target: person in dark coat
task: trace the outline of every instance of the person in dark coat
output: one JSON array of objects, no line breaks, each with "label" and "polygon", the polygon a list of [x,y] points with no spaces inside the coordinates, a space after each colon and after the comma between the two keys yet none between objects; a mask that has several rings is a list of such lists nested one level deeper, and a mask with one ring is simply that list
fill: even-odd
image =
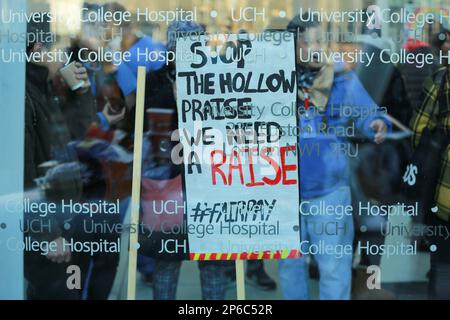
[{"label": "person in dark coat", "polygon": [[[25,114],[24,186],[26,192],[36,187],[36,179],[45,175],[40,165],[56,160],[59,165],[65,166],[61,172],[53,177],[59,186],[52,196],[46,197],[45,201],[55,201],[63,199],[77,201],[81,196],[82,189],[80,169],[75,165],[78,159],[74,153],[66,145],[72,139],[82,137],[94,119],[95,115],[94,102],[90,94],[86,71],[80,64],[76,65],[76,78],[84,81],[83,87],[74,92],[68,92],[64,99],[55,96],[49,81],[51,77],[48,62],[29,62],[26,67]],[[27,230],[23,235],[34,241],[45,242],[55,242],[58,250],[52,251],[45,255],[40,252],[25,252],[24,272],[28,282],[27,293],[27,299],[80,299],[79,292],[71,290],[66,285],[67,275],[66,270],[71,262],[72,255],[70,251],[62,249],[62,241],[65,231],[63,225],[66,217],[58,214],[39,218],[44,225],[51,225],[45,232],[34,232]],[[32,43],[27,49],[28,53],[35,52],[41,52],[45,50],[43,43]],[[70,110],[71,125],[67,125],[67,116],[61,110]],[[25,213],[25,222],[37,218],[29,213]]]},{"label": "person in dark coat", "polygon": [[[420,68],[418,67],[417,63],[410,63],[401,65],[400,70],[403,76],[405,87],[410,100],[412,109],[420,107],[423,101],[422,96],[423,86],[426,78],[432,75],[438,68],[437,60],[434,64],[426,64]],[[412,53],[415,55],[423,55],[433,53],[432,47],[427,43],[421,41],[415,40],[413,41],[407,41],[403,47],[408,53]]]}]

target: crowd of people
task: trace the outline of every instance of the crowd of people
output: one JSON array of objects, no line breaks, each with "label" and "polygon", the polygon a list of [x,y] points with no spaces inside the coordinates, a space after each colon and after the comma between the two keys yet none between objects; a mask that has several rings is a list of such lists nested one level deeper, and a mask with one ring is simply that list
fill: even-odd
[{"label": "crowd of people", "polygon": [[[448,139],[450,107],[450,86],[449,65],[434,64],[426,69],[394,65],[374,64],[371,69],[360,65],[326,64],[319,61],[303,62],[302,56],[297,55],[298,108],[305,110],[298,118],[298,126],[313,128],[313,134],[304,131],[297,139],[302,149],[320,145],[320,152],[302,156],[300,162],[301,200],[312,206],[325,202],[330,205],[353,205],[361,199],[382,203],[396,203],[401,197],[402,176],[412,154],[419,148],[434,152],[423,140],[439,144],[439,176],[428,191],[432,200],[425,211],[437,206],[438,214],[420,223],[438,226],[449,226],[450,202],[450,144]],[[131,61],[119,64],[74,62],[76,79],[84,82],[80,88],[72,90],[61,75],[61,66],[48,63],[26,63],[25,127],[25,155],[24,182],[27,189],[35,189],[37,181],[44,176],[52,187],[45,200],[64,199],[86,202],[102,199],[114,201],[120,199],[120,214],[105,222],[111,225],[125,221],[131,194],[133,139],[138,67],[143,65],[147,70],[145,107],[147,111],[163,109],[174,116],[169,119],[167,133],[177,128],[176,61],[139,61],[136,52],[139,47],[158,52],[176,52],[176,39],[182,36],[207,33],[206,27],[193,22],[176,21],[169,25],[165,45],[137,31],[132,23],[103,26],[112,33],[108,42],[90,37],[93,26],[86,24],[67,50],[75,53],[85,47],[95,50],[101,47],[111,50],[131,53]],[[119,254],[96,254],[91,256],[59,250],[47,256],[25,252],[25,273],[28,299],[108,299],[117,274]],[[338,259],[331,255],[319,254],[310,259],[304,257],[279,261],[279,286],[285,299],[309,299],[309,277],[318,276],[320,299],[357,299],[357,278],[362,275],[354,270],[354,251]],[[384,243],[379,227],[360,233],[360,226],[371,224],[348,215],[343,218],[333,215],[299,216],[302,230],[298,240],[309,240],[309,244],[354,245],[360,239],[367,239],[373,243]],[[155,255],[151,245],[142,241],[137,264],[143,280],[153,288],[153,299],[176,300],[177,285],[183,257],[174,258]],[[145,117],[146,143],[144,147],[143,176],[151,181],[171,181],[183,173],[182,166],[171,162],[166,152],[174,142],[151,136],[152,116]],[[234,264],[223,261],[203,261],[198,263],[203,299],[224,299],[228,285],[234,281]],[[430,298],[450,298],[450,243],[437,236],[432,242],[440,248],[431,254],[431,267],[429,275]],[[88,217],[58,215],[51,233],[29,233],[32,238],[40,240],[54,240],[61,246],[61,239],[71,237],[78,239],[119,238],[121,233],[86,234],[81,231]],[[321,25],[295,16],[283,30],[295,34],[297,53],[320,49],[321,42],[306,41],[305,33],[313,34]],[[440,32],[434,36],[432,43],[409,41],[403,46],[408,52],[437,51],[450,51],[450,31],[443,25]],[[266,273],[263,260],[247,261],[246,278],[262,290],[276,290],[277,282]],[[72,290],[66,286],[67,265],[78,264],[82,270],[82,290]],[[350,120],[354,124],[359,136],[349,137],[319,133],[318,128],[347,126]],[[314,225],[333,222],[347,232],[330,235],[314,232]],[[338,142],[360,147],[358,157],[351,158],[346,154],[334,152],[332,146]],[[358,43],[364,51],[381,51],[384,42],[369,36]],[[360,266],[380,265],[381,256],[362,256]],[[101,6],[111,12],[125,12],[126,8],[116,3],[108,3]],[[28,53],[48,50],[42,42],[28,45]],[[346,116],[333,106],[345,106],[359,111],[352,116]],[[409,129],[412,135],[394,139],[396,133]],[[30,23],[27,31],[32,32],[40,26]],[[97,10],[101,5],[86,5],[90,10]],[[381,298],[393,297],[386,292]],[[65,228],[69,220],[71,228]]]}]

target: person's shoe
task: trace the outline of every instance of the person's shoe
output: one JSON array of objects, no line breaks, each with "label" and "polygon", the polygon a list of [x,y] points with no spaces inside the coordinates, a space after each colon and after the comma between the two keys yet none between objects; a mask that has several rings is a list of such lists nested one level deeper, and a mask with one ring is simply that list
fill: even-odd
[{"label": "person's shoe", "polygon": [[267,274],[263,268],[252,271],[247,271],[246,276],[248,282],[257,286],[264,290],[270,290],[268,291],[275,290],[277,287],[276,282]]}]

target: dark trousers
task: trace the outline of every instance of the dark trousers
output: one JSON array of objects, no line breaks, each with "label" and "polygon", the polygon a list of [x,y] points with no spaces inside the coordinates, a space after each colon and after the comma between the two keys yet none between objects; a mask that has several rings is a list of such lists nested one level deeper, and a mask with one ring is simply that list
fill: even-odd
[{"label": "dark trousers", "polygon": [[77,290],[70,290],[67,285],[67,279],[69,275],[66,272],[69,265],[74,263],[62,263],[60,264],[52,262],[38,253],[30,253],[26,252],[24,256],[24,270],[28,285],[26,294],[27,296],[27,300],[77,300],[81,299],[81,291]]},{"label": "dark trousers", "polygon": [[[226,287],[225,268],[222,261],[199,261],[198,264],[200,272],[200,280],[203,300],[225,300]],[[155,270],[153,276],[153,290],[154,300],[175,300],[179,275],[182,261],[168,261],[156,260]]]},{"label": "dark trousers", "polygon": [[[119,253],[96,253],[92,256],[88,253],[72,253],[71,262],[58,264],[49,260],[44,256],[36,252],[25,252],[24,257],[24,268],[25,276],[28,282],[27,295],[27,300],[75,300],[79,299],[96,300],[106,300],[108,297],[113,284],[119,260]],[[72,230],[63,235],[67,239],[72,237],[76,241],[97,241],[104,239],[111,242],[116,240],[120,235],[116,233],[101,233],[87,234],[83,232],[82,224],[84,219],[89,220],[89,217],[81,217],[72,221]],[[81,272],[81,289],[68,289],[67,281],[71,274],[67,274],[67,268],[71,265],[75,265],[79,267]],[[119,221],[119,217],[115,216],[106,222],[112,226]],[[101,214],[93,219],[104,218]]]},{"label": "dark trousers", "polygon": [[[430,253],[430,263],[431,267],[430,271],[429,292],[429,298],[435,300],[445,299],[446,300],[450,299],[450,239],[446,240],[444,236],[434,235],[431,244],[436,246],[436,251]],[[430,219],[430,225],[438,227],[447,227],[450,232],[450,223],[444,221],[433,215]]]}]

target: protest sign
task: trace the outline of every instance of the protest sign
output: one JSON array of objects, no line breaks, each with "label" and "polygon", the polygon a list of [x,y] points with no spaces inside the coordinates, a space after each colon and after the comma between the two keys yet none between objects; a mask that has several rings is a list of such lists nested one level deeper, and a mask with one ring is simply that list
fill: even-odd
[{"label": "protest sign", "polygon": [[184,169],[185,199],[190,260],[221,260],[290,258],[299,256],[299,192],[297,146],[296,136],[283,135],[283,127],[298,125],[295,115],[275,117],[271,112],[271,106],[275,104],[290,106],[296,103],[297,89],[296,79],[294,39],[292,34],[283,33],[283,37],[258,37],[247,34],[215,36],[199,35],[180,38],[177,42],[177,52],[187,53],[177,61],[177,96],[179,131]]}]

